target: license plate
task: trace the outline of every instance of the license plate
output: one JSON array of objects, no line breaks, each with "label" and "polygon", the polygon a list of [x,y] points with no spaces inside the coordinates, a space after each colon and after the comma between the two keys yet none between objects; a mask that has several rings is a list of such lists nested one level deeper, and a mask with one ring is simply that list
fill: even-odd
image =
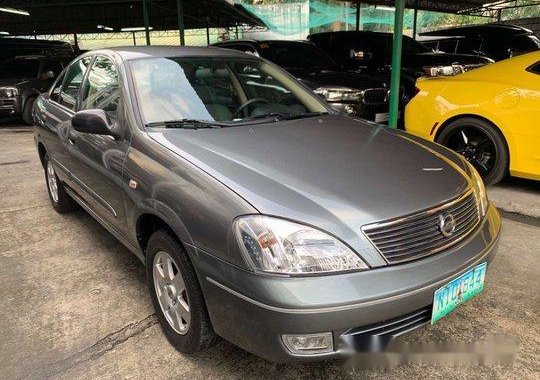
[{"label": "license plate", "polygon": [[457,278],[435,291],[434,296],[433,308],[431,320],[431,325],[437,321],[453,311],[458,306],[480,293],[484,287],[484,282],[487,266],[485,262],[471,269]]},{"label": "license plate", "polygon": [[389,114],[387,113],[376,113],[375,116],[375,122],[380,123],[380,122],[384,122],[388,121],[389,118]]}]

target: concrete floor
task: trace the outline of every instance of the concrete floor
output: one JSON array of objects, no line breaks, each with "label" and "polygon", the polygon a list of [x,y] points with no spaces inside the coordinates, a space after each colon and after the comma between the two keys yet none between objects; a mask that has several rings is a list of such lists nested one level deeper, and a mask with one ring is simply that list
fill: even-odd
[{"label": "concrete floor", "polygon": [[[66,215],[57,215],[49,204],[42,171],[28,129],[0,129],[0,321],[0,379],[115,379],[119,378],[200,379],[331,379],[342,378],[365,379],[445,378],[474,379],[539,379],[539,283],[540,227],[537,219],[505,214],[503,230],[498,257],[489,267],[484,293],[459,308],[451,315],[435,325],[423,328],[406,337],[403,341],[459,341],[472,342],[493,334],[507,334],[519,340],[519,351],[513,365],[466,366],[459,367],[444,365],[404,365],[385,372],[359,370],[346,374],[340,362],[331,362],[295,365],[279,365],[266,362],[224,342],[201,354],[186,356],[175,351],[164,338],[156,321],[146,288],[142,264],[85,212],[81,211]],[[534,187],[526,196],[533,206],[540,204],[540,193]],[[519,191],[511,197],[519,198]]]}]

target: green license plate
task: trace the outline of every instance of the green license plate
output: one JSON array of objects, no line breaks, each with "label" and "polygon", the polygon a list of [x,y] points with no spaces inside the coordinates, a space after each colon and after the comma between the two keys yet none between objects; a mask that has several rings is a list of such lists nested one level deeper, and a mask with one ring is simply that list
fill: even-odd
[{"label": "green license plate", "polygon": [[437,321],[451,312],[459,305],[475,296],[483,290],[484,286],[484,282],[487,266],[485,262],[471,269],[459,277],[451,281],[434,292],[434,297],[433,308],[431,320],[431,325]]}]

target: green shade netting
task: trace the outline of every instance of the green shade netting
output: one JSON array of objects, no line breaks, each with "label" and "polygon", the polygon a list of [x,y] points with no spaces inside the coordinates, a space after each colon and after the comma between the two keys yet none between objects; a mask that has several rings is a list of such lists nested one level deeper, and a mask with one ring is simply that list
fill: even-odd
[{"label": "green shade netting", "polygon": [[[356,8],[345,6],[342,4],[331,4],[316,0],[294,3],[285,3],[269,5],[262,5],[240,4],[247,10],[262,20],[271,31],[286,35],[293,34],[310,29],[322,27],[338,22],[352,25],[353,27],[356,23]],[[394,11],[385,9],[377,9],[373,7],[365,7],[361,9],[360,21],[362,25],[371,24],[375,24],[393,26],[394,20]],[[439,16],[434,14],[425,13],[419,14],[418,23],[420,25],[428,23]],[[413,22],[413,11],[407,9],[404,20],[404,24],[406,28],[412,28]]]}]

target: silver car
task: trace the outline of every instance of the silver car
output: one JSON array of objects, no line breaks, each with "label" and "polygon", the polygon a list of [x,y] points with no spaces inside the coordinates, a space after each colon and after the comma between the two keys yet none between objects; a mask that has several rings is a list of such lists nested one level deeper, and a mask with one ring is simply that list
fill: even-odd
[{"label": "silver car", "polygon": [[61,214],[81,205],[145,263],[150,294],[165,335],[182,352],[191,353],[207,347],[219,336],[246,350],[269,360],[281,362],[329,358],[382,346],[396,336],[447,316],[455,307],[482,291],[487,267],[495,254],[501,223],[496,209],[489,203],[482,180],[469,164],[448,149],[381,126],[337,114],[320,98],[275,65],[257,57],[218,48],[134,47],[92,51],[77,58],[64,70],[48,93],[39,97],[34,108],[35,138],[53,208]]}]

